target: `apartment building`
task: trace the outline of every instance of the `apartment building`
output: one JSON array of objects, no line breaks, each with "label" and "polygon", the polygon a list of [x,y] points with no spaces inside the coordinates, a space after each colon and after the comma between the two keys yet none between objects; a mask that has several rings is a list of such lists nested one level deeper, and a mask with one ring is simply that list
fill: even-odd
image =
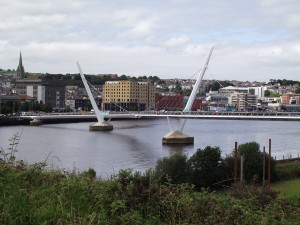
[{"label": "apartment building", "polygon": [[150,108],[154,107],[155,99],[155,87],[150,81],[144,82],[135,81],[129,80],[122,80],[118,81],[106,81],[103,86],[102,99],[102,110],[119,111],[127,110],[130,111],[143,111]]},{"label": "apartment building", "polygon": [[250,107],[256,107],[257,105],[257,96],[252,94],[245,93],[241,93],[235,92],[231,94],[228,99],[228,104],[231,105],[235,106],[238,110],[242,111],[246,110]]},{"label": "apartment building", "polygon": [[32,97],[32,99],[45,104],[46,103],[50,103],[53,109],[54,108],[64,108],[65,106],[65,84],[63,81],[53,78],[33,76],[27,78],[15,80],[15,84],[16,94],[17,94],[22,97]]},{"label": "apartment building", "polygon": [[291,104],[300,104],[300,96],[299,94],[295,94],[289,93],[290,94],[285,94],[281,96],[281,103],[286,105]]}]

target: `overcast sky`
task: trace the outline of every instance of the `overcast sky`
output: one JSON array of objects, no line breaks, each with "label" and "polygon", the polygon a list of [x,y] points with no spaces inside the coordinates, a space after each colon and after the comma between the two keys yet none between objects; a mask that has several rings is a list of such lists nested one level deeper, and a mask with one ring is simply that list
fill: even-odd
[{"label": "overcast sky", "polygon": [[300,0],[159,0],[0,0],[0,69],[16,69],[21,51],[26,72],[57,73],[78,73],[76,61],[80,63],[84,74],[99,74],[114,73],[132,76],[155,75],[161,78],[196,78],[195,74],[202,66],[211,46],[215,47],[204,79],[255,81],[269,81],[269,79],[285,79],[300,80]]}]

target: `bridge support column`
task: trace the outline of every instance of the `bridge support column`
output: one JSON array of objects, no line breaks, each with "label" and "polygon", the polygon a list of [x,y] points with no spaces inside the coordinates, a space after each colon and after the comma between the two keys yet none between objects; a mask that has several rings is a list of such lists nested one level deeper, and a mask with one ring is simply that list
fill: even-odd
[{"label": "bridge support column", "polygon": [[84,75],[78,62],[77,63],[77,64],[80,74],[82,80],[88,95],[91,103],[96,115],[98,122],[95,124],[89,126],[89,130],[92,131],[109,131],[113,130],[113,126],[108,122],[104,120],[104,116],[103,113],[101,113],[98,107],[90,89]]},{"label": "bridge support column", "polygon": [[[178,125],[174,132],[172,128],[169,117],[167,117],[169,125],[170,131],[170,132],[163,137],[163,143],[168,144],[193,144],[194,142],[194,137],[183,134],[182,133],[186,120],[187,119],[179,120],[178,121]],[[192,110],[191,109],[195,99],[201,83],[206,70],[213,50],[212,46],[207,56],[204,64],[201,70],[200,71],[193,89],[191,93],[187,103],[183,111],[183,112],[187,112]]]},{"label": "bridge support column", "polygon": [[113,130],[113,124],[112,126],[109,122],[105,121],[102,121],[98,122],[95,124],[90,125],[89,128],[90,131],[109,131]]},{"label": "bridge support column", "polygon": [[170,132],[164,136],[163,136],[162,140],[163,144],[193,144],[194,142],[194,137],[192,136],[187,135],[182,133],[178,131],[172,131]]},{"label": "bridge support column", "polygon": [[42,121],[39,119],[36,118],[34,119],[31,121],[30,120],[30,125],[33,126],[37,126],[42,125]]},{"label": "bridge support column", "polygon": [[194,144],[194,137],[182,133],[182,130],[184,125],[186,121],[184,118],[184,120],[180,119],[181,120],[176,119],[177,123],[177,126],[174,130],[172,127],[171,121],[169,117],[167,117],[168,122],[170,130],[171,131],[164,136],[163,135],[162,142],[164,144]]}]

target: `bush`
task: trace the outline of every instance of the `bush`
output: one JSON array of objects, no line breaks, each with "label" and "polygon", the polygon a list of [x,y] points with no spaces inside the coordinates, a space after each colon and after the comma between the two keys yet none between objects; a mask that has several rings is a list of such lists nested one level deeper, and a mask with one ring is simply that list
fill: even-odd
[{"label": "bush", "polygon": [[[263,178],[263,152],[260,151],[260,147],[258,143],[254,142],[249,142],[244,144],[239,145],[238,150],[238,173],[240,177],[241,157],[242,156],[244,157],[243,170],[243,181],[252,183],[253,181],[261,183]],[[229,175],[233,178],[234,162],[234,153],[230,154],[224,160],[226,170]],[[277,176],[275,168],[276,166],[276,161],[271,157],[271,180],[273,181],[277,180]],[[265,180],[267,180],[268,172],[268,155],[269,154],[265,153]]]},{"label": "bush", "polygon": [[276,167],[276,171],[277,179],[275,180],[280,180],[280,181],[293,179],[300,178],[300,162],[293,162],[289,163],[283,164],[278,164]]},{"label": "bush", "polygon": [[169,157],[165,157],[157,161],[156,166],[154,172],[155,176],[160,178],[163,183],[168,182],[170,182],[176,184],[184,183],[188,182],[188,178],[190,173],[190,167],[187,161],[187,155],[175,154]]},{"label": "bush", "polygon": [[214,147],[208,146],[204,149],[198,149],[194,155],[188,160],[189,164],[191,165],[192,171],[191,183],[193,183],[196,187],[196,188],[200,189],[203,187],[211,187],[218,182],[224,179],[225,176],[224,171],[224,165],[223,160],[221,156],[221,151],[219,147]]},{"label": "bush", "polygon": [[[256,178],[259,180],[257,181],[262,181],[263,177],[263,152],[260,151],[260,145],[256,142],[250,142],[243,144],[239,145],[238,150],[238,152],[239,156],[243,156],[244,158],[243,168],[244,174],[244,179],[249,182]],[[271,177],[275,178],[276,177],[275,166],[275,161],[273,158],[271,161]],[[265,177],[267,180],[268,168],[268,155],[269,154],[265,153]]]}]

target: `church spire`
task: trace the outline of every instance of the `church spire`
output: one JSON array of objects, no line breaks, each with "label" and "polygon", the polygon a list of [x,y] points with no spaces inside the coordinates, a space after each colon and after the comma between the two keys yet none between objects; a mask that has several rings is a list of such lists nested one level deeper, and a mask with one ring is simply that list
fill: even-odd
[{"label": "church spire", "polygon": [[24,79],[25,77],[25,73],[24,68],[22,64],[22,58],[21,51],[20,51],[19,66],[18,64],[17,73],[17,79]]}]

